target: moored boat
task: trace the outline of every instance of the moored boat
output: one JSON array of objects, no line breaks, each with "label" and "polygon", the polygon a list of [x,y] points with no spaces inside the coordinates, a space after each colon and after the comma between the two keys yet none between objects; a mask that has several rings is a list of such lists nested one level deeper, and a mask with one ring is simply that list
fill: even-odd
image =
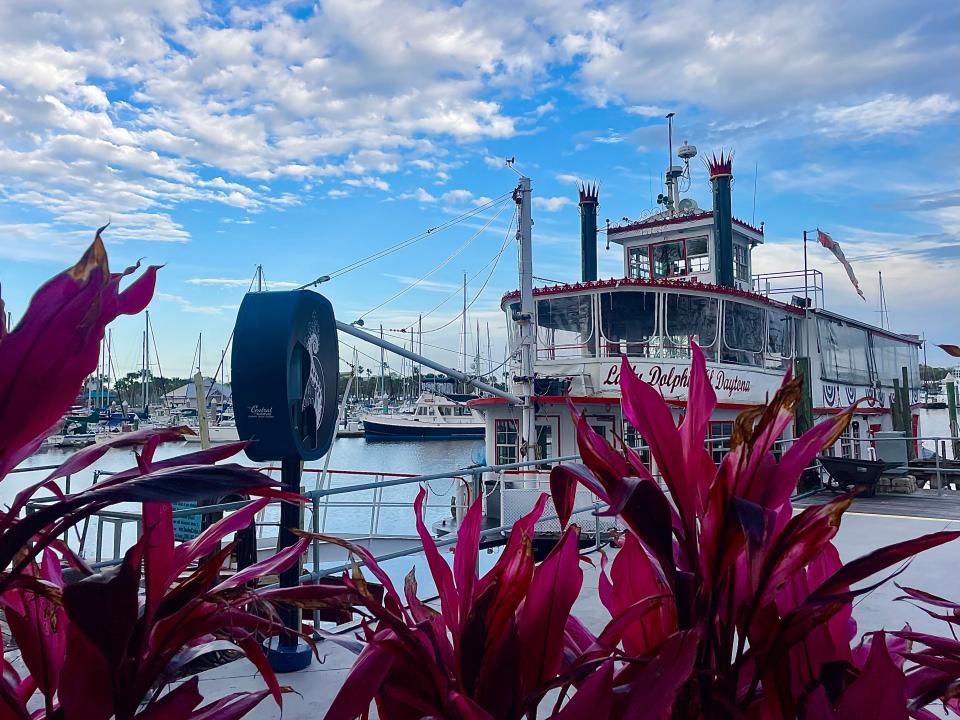
[{"label": "moored boat", "polygon": [[485,425],[482,418],[466,404],[474,396],[461,396],[429,392],[422,392],[411,412],[395,413],[366,413],[359,416],[363,424],[364,435],[367,440],[385,440],[478,439],[484,436]]}]

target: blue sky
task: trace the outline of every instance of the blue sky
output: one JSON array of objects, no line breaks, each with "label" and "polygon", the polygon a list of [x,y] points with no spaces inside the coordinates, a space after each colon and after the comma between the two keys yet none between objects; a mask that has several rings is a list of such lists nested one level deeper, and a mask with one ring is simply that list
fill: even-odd
[{"label": "blue sky", "polygon": [[[165,375],[187,373],[200,331],[204,337],[203,369],[212,373],[256,264],[262,263],[269,288],[290,288],[418,233],[511,190],[516,178],[502,163],[510,155],[534,179],[536,276],[573,281],[579,272],[575,177],[602,181],[600,218],[637,217],[650,208],[665,164],[664,112],[677,111],[676,135],[706,151],[735,148],[734,214],[765,224],[767,244],[754,254],[755,271],[802,268],[801,230],[818,226],[830,231],[852,261],[869,301],[861,302],[827,252],[811,247],[811,265],[824,270],[830,309],[877,322],[877,272],[882,269],[893,329],[924,334],[934,342],[960,342],[956,313],[960,264],[960,109],[955,68],[960,66],[960,8],[954,3],[716,2],[583,2],[564,0],[434,2],[349,0],[235,5],[178,0],[0,3],[0,284],[15,318],[38,283],[74,261],[97,227],[109,217],[108,250],[116,268],[138,259],[165,264],[151,310]],[[448,297],[423,323],[427,330],[444,326],[459,310],[457,287],[464,271],[474,275],[497,254],[507,233],[512,207],[496,208],[323,286],[342,320],[354,320],[466,246],[423,283],[365,318],[368,327],[401,328]],[[486,349],[486,323],[490,322],[494,357],[502,358],[501,293],[516,286],[516,252],[510,245],[471,310]],[[141,318],[123,318],[114,325],[114,358],[120,372],[139,367]],[[424,336],[439,359],[456,362],[458,322]],[[709,188],[702,165],[695,161],[691,195],[709,207]],[[601,251],[601,275],[622,275],[620,255]],[[467,290],[472,299],[488,275],[483,271]],[[947,363],[942,352],[930,351],[931,363]]]}]

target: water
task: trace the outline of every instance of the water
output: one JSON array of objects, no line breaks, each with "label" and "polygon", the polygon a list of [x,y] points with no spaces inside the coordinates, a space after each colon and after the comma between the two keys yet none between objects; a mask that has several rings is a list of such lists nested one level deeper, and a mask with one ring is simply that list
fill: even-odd
[{"label": "water", "polygon": [[[330,487],[336,488],[392,479],[377,473],[421,475],[452,471],[473,464],[482,451],[482,441],[376,442],[368,443],[362,438],[343,438],[336,441],[330,463]],[[368,490],[334,496],[326,513],[321,510],[322,530],[331,534],[359,534],[371,532],[407,535],[415,533],[413,503],[419,488],[419,483],[381,489],[379,516],[374,516],[371,507],[374,491]],[[9,504],[17,492],[47,475],[49,470],[27,470],[31,468],[60,464],[69,456],[70,451],[54,450],[36,455],[21,464],[18,472],[10,474],[0,485],[0,503]],[[70,480],[70,493],[91,486],[96,470],[114,472],[136,466],[131,449],[111,449],[104,457]],[[451,513],[451,499],[455,496],[459,480],[444,479],[429,482],[426,516],[427,525]],[[197,450],[197,445],[180,442],[162,445],[156,452],[155,459],[162,459]],[[305,491],[316,489],[320,474],[323,464],[321,460],[307,463],[302,482]],[[122,532],[123,547],[135,540],[135,528],[131,525]],[[263,522],[277,522],[279,513],[275,505],[264,512]],[[229,460],[246,465],[255,465],[241,452]],[[92,533],[82,552],[89,557],[93,551]],[[105,526],[105,546],[111,547],[112,530]],[[120,504],[113,509],[136,511],[136,504]],[[305,511],[305,525],[309,528],[312,520],[309,508]],[[266,471],[279,480],[279,469]],[[276,528],[267,528],[266,536],[276,535]]]}]

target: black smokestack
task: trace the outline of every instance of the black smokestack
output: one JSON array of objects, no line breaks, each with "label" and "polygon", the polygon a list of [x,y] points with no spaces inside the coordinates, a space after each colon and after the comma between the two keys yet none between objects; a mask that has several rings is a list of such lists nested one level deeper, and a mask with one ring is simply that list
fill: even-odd
[{"label": "black smokestack", "polygon": [[597,184],[584,183],[579,185],[579,205],[581,217],[581,238],[582,282],[597,280],[597,217],[599,188]]},{"label": "black smokestack", "polygon": [[719,158],[715,155],[707,161],[712,186],[714,235],[716,250],[716,276],[718,285],[735,288],[733,246],[731,189],[733,152],[726,155],[721,151]]}]

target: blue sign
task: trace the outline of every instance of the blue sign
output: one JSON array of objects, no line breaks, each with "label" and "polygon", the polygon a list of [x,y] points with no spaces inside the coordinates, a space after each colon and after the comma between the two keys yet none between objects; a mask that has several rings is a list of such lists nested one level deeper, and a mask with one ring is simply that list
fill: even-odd
[{"label": "blue sign", "polygon": [[[197,513],[192,515],[176,516],[172,517],[174,536],[174,541],[183,542],[191,540],[197,537],[201,531],[202,513]],[[174,511],[187,509],[197,507],[197,503],[193,501],[172,502],[172,508]]]}]

